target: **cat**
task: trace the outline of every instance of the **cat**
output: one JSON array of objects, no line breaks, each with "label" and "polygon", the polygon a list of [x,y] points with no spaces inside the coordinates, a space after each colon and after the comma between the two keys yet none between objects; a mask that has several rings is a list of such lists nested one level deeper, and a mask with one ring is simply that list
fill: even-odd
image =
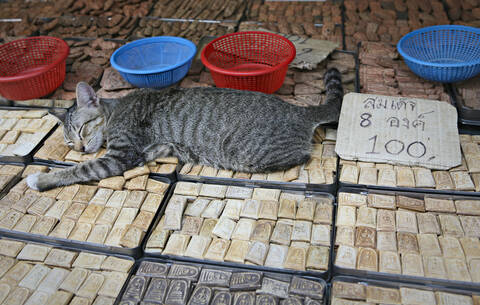
[{"label": "cat", "polygon": [[67,111],[50,111],[63,123],[65,143],[72,149],[86,153],[93,153],[99,150],[106,140],[106,154],[98,159],[90,160],[68,168],[50,173],[35,173],[26,178],[30,188],[41,191],[63,186],[120,175],[125,171],[160,157],[175,156],[183,163],[195,163],[217,168],[250,173],[283,170],[309,161],[312,146],[311,142],[315,128],[320,124],[338,121],[343,95],[341,75],[334,67],[325,72],[326,103],[318,106],[302,107],[289,104],[274,96],[258,92],[209,87],[195,88],[170,88],[161,90],[139,89],[119,99],[100,99],[88,84],[81,82],[76,87],[77,104]]}]

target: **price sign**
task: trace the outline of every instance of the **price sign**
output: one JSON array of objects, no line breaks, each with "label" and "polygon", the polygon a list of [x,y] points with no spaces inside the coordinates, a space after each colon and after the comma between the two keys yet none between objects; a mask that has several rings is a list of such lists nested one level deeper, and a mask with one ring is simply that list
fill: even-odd
[{"label": "price sign", "polygon": [[457,113],[455,108],[448,103],[430,100],[352,93],[344,96],[340,117],[335,150],[340,157],[347,160],[356,160],[428,167],[426,168],[446,170],[461,164],[460,146],[457,125]]}]

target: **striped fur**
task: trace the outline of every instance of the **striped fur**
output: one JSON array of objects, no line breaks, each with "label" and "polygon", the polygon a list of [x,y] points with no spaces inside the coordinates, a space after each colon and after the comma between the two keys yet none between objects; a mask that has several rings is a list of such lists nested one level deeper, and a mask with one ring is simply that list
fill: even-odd
[{"label": "striped fur", "polygon": [[64,185],[102,179],[110,176],[121,175],[124,171],[159,157],[176,156],[183,162],[197,163],[218,168],[246,172],[266,172],[285,169],[306,162],[310,156],[312,136],[316,125],[338,121],[343,93],[340,73],[335,69],[330,69],[325,75],[327,94],[326,104],[314,107],[300,107],[286,103],[274,96],[255,92],[215,88],[170,88],[159,91],[146,89],[140,89],[123,98],[116,100],[100,100],[88,85],[81,83],[77,86],[77,107],[66,114],[57,114],[64,122],[65,141],[74,149],[92,152],[98,150],[103,142],[107,141],[107,152],[104,156],[61,171],[47,174],[37,174],[28,177],[27,182],[34,189],[45,190]]}]

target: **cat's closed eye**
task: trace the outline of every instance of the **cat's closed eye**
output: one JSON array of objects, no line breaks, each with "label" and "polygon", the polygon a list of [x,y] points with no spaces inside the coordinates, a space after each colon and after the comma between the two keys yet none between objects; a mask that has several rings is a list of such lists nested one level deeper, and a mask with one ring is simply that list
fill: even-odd
[{"label": "cat's closed eye", "polygon": [[84,136],[83,138],[84,131],[84,127],[87,125],[85,123],[80,129],[78,135],[80,140],[83,140]]}]

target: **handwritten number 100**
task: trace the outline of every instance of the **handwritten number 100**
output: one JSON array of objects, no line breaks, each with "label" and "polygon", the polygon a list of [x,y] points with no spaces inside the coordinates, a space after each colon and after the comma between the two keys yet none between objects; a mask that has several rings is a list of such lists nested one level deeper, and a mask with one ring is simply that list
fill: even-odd
[{"label": "handwritten number 100", "polygon": [[[426,146],[420,141],[414,141],[407,146],[406,151],[409,156],[415,158],[419,158],[423,157],[426,153]],[[405,143],[399,140],[393,139],[387,142],[384,146],[385,150],[388,154],[394,155],[398,155],[405,150]],[[366,153],[369,154],[380,154],[376,150],[377,139],[378,135],[376,135],[368,139],[369,141],[373,141],[372,150]]]}]

